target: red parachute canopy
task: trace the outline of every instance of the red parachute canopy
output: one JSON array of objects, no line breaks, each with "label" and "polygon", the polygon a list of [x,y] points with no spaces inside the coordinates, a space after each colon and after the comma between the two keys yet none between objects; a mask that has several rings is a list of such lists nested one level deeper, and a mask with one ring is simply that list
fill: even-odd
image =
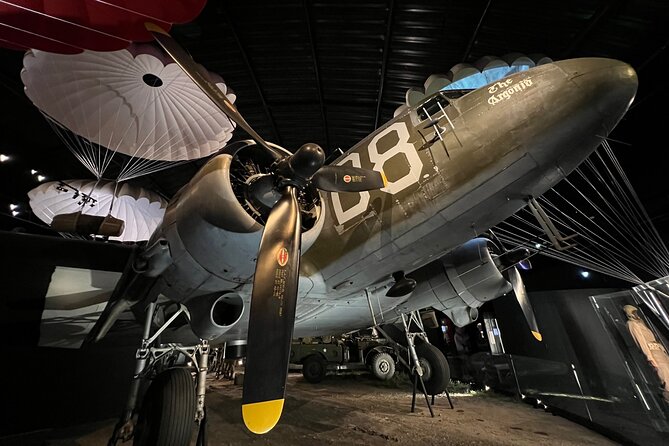
[{"label": "red parachute canopy", "polygon": [[85,49],[97,51],[114,51],[124,49],[132,42],[152,41],[152,37],[144,27],[144,22],[152,22],[167,30],[175,23],[185,23],[194,19],[204,7],[206,0],[30,0],[0,0],[0,46],[13,49],[27,49],[32,48],[56,53],[71,54],[78,53]]}]

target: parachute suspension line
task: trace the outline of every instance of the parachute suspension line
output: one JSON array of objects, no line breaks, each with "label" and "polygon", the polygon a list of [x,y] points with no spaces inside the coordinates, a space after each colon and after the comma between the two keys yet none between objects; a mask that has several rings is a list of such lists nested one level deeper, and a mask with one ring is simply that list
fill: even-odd
[{"label": "parachute suspension line", "polygon": [[[607,142],[605,141],[605,154],[609,160],[609,163],[617,166],[618,175],[626,187],[621,186],[620,182],[605,163],[605,167],[608,174],[615,182],[615,187],[627,206],[625,210],[630,218],[636,223],[630,232],[639,243],[639,251],[645,253],[645,258],[653,261],[657,269],[655,274],[661,277],[669,275],[669,255],[666,246],[659,236],[643,205],[639,199],[616,158]],[[601,153],[598,152],[598,156],[604,161]],[[645,246],[645,250],[641,249]]]},{"label": "parachute suspension line", "polygon": [[[119,181],[122,181],[162,170],[177,165],[177,163],[150,159],[142,157],[138,152],[144,147],[148,139],[156,133],[159,123],[155,122],[153,127],[146,135],[142,141],[135,144],[135,149],[129,162],[123,168],[119,174]],[[167,89],[177,78],[172,78],[164,89],[159,90],[149,98],[147,100],[138,116],[145,114],[150,106],[154,106],[159,98],[163,97]],[[171,138],[161,144],[157,151],[154,147],[153,153],[153,157],[158,157],[169,151],[174,138],[178,135],[182,135],[181,139],[175,142],[182,142],[185,138],[183,128],[180,128],[181,131],[177,133]],[[169,127],[164,134],[157,137],[156,142],[161,141],[164,137],[169,135]],[[120,141],[126,136],[128,130],[127,128],[124,134]],[[189,127],[189,122],[185,127]]]},{"label": "parachute suspension line", "polygon": [[[578,232],[592,242],[592,248],[601,251],[605,251],[607,246],[613,251],[612,255],[615,259],[622,258],[633,264],[636,263],[640,266],[646,263],[643,255],[639,255],[631,250],[629,246],[620,243],[616,243],[616,239],[611,236],[611,232],[595,221],[597,220],[587,215],[579,208],[553,188],[552,192],[562,199],[562,201],[577,213],[582,216],[586,224],[580,222],[572,217],[561,211],[563,215],[575,224]],[[609,218],[606,214],[602,213],[600,208],[593,204],[593,207],[603,218],[622,237],[625,238],[626,234],[619,230],[617,226]],[[549,202],[544,196],[542,201],[546,201],[554,208],[560,209],[560,206]],[[576,188],[567,178],[564,183]],[[587,227],[587,223],[591,224],[594,228]],[[606,236],[610,236],[607,240]]]},{"label": "parachute suspension line", "polygon": [[[139,129],[137,118],[129,120],[124,129],[119,129],[123,132],[120,137],[116,139],[117,143],[114,147],[113,141],[118,132],[115,132],[118,127],[117,123],[123,106],[125,105],[123,101],[119,101],[109,135],[108,141],[104,145],[107,149],[105,156],[105,160],[104,169],[108,167],[123,142],[134,125]],[[117,177],[120,182],[129,178],[123,175],[128,166],[134,164],[138,151],[142,148],[144,141],[135,144],[136,148],[130,159],[123,165],[120,172]],[[154,95],[152,99],[148,98],[146,103],[142,111],[137,113],[136,116],[141,116],[145,114],[149,105],[155,102],[158,95]],[[129,60],[123,68],[127,69],[131,67],[131,63]],[[101,116],[101,103],[98,102],[100,111],[97,115]],[[142,173],[134,176],[140,176],[145,173]]]},{"label": "parachute suspension line", "polygon": [[[89,67],[84,67],[81,76],[69,75],[62,80],[68,80],[74,89],[83,93],[58,96],[58,89],[46,88],[35,90],[43,102],[51,104],[54,113],[76,130],[76,133],[60,122],[43,112],[49,124],[72,153],[98,180],[104,177],[113,162],[120,167],[114,169],[115,176],[119,182],[160,171],[187,162],[191,160],[168,161],[169,154],[176,146],[189,138],[198,141],[203,140],[197,125],[201,124],[202,128],[211,128],[210,116],[201,112],[201,105],[179,88],[182,81],[178,76],[164,79],[166,85],[160,88],[152,89],[132,111],[133,119],[122,122],[127,104],[114,95],[105,94],[87,95],[86,90],[104,91],[103,80],[86,72]],[[62,55],[43,59],[47,62],[33,65],[43,79],[58,77],[68,62]],[[139,118],[148,114],[156,116],[151,128],[144,128],[139,139],[132,146],[129,136],[138,130]],[[113,72],[133,73],[134,61],[132,57],[118,63]],[[170,104],[179,104],[185,113],[184,117],[171,111]],[[224,125],[221,131],[232,133],[236,125],[227,118],[230,126]],[[125,155],[120,159],[115,155],[120,152]],[[226,138],[222,140],[221,147],[229,138],[223,133]],[[157,134],[162,127],[166,131],[162,134]],[[187,145],[180,154],[189,149]],[[114,111],[114,99],[117,106]],[[92,54],[93,62],[96,56]]]},{"label": "parachute suspension line", "polygon": [[[94,152],[93,143],[77,135],[55,119],[51,118],[48,114],[42,112],[49,124],[66,146],[81,163],[99,179],[103,175],[104,171],[98,162]],[[54,97],[51,89],[45,89],[51,96],[51,103],[62,103],[58,100],[65,100],[68,110],[61,110],[66,112],[75,109],[72,102],[73,98],[70,94],[60,98]],[[52,72],[58,72],[53,59],[49,59]],[[48,77],[50,73],[44,73],[45,67],[40,67],[42,72],[41,76]],[[83,122],[86,122],[86,116],[83,116]]]},{"label": "parachute suspension line", "polygon": [[[586,231],[578,234],[583,237],[579,241],[572,249],[571,255],[576,258],[579,257],[590,262],[600,262],[604,265],[614,266],[625,275],[634,275],[621,261],[619,257],[610,252],[605,249],[599,249],[600,245],[596,239],[598,234],[586,227],[581,227]],[[551,211],[547,211],[551,214],[551,218],[557,218]],[[601,242],[608,242],[600,237]],[[581,243],[584,239],[588,244]],[[591,252],[583,248],[585,248],[593,251]],[[598,253],[602,258],[597,257]]]},{"label": "parachute suspension line", "polygon": [[656,278],[669,275],[669,251],[654,226],[606,139],[599,148],[578,168],[567,178],[538,199],[549,218],[559,229],[577,233],[576,245],[566,250],[557,251],[527,208],[523,208],[513,216],[497,226],[495,230],[503,242],[527,247],[549,257],[565,261],[634,283],[644,283],[635,270]]},{"label": "parachute suspension line", "polygon": [[542,239],[541,248],[536,248],[537,243],[532,243],[531,240],[536,240],[536,236],[532,233],[529,234],[533,238],[519,236],[515,227],[508,229],[502,226],[508,224],[508,220],[495,228],[499,237],[503,242],[513,246],[524,246],[532,250],[536,250],[536,253],[552,258],[579,266],[633,283],[643,283],[638,277],[629,271],[616,268],[611,265],[599,261],[593,257],[573,255],[566,254],[566,251],[559,251],[553,247],[547,239]]},{"label": "parachute suspension line", "polygon": [[665,262],[665,267],[669,267],[669,250],[659,234],[651,219],[628,178],[614,154],[610,144],[605,140],[602,144],[607,155],[610,159],[631,197],[636,205],[632,208],[641,212],[641,220],[646,228],[649,229],[651,237],[656,243],[658,248],[658,252],[660,252]]},{"label": "parachute suspension line", "polygon": [[[620,206],[615,210],[608,201],[604,201],[619,220],[620,224],[634,240],[643,258],[646,258],[641,247],[646,247],[645,252],[651,252],[656,251],[660,253],[659,247],[649,242],[653,239],[648,233],[644,231],[645,225],[636,208],[629,200],[629,198],[618,182],[606,181],[601,172],[597,171],[593,161],[588,160],[591,169],[596,178],[598,178],[604,187],[617,202]],[[598,150],[596,154],[607,173],[609,178],[617,180],[606,164]],[[657,272],[663,269],[662,263],[656,258],[647,259],[654,263],[656,268],[658,268],[654,274],[662,274]],[[589,182],[588,177],[583,176],[584,180]],[[614,189],[609,185],[613,183]],[[591,188],[596,189],[591,183]]]},{"label": "parachute suspension line", "polygon": [[[553,253],[553,257],[558,256],[562,257],[571,256],[574,260],[591,265],[597,265],[597,269],[604,269],[608,271],[617,271],[616,276],[628,277],[632,272],[618,261],[612,263],[606,263],[601,261],[594,255],[577,247],[578,249],[571,248],[571,251],[559,251],[554,248],[552,244],[543,233],[542,229],[532,222],[532,216],[526,208],[523,210],[528,214],[526,219],[517,214],[513,216],[524,224],[530,227],[535,232],[531,232],[524,230],[520,231],[537,238],[536,233],[540,234],[543,242],[539,250],[543,254]],[[511,223],[507,220],[507,222],[511,227],[513,231],[508,231],[501,228],[505,234],[518,232],[519,228]],[[529,246],[530,249],[537,249],[536,246]]]},{"label": "parachute suspension line", "polygon": [[100,178],[102,173],[95,164],[95,159],[91,157],[80,139],[75,136],[68,130],[44,113],[42,113],[50,126],[63,143],[70,151],[96,178]]},{"label": "parachute suspension line", "polygon": [[[100,164],[98,159],[95,155],[96,150],[93,143],[87,135],[80,136],[69,130],[66,126],[59,123],[63,128],[70,132],[77,144],[69,147],[71,151],[76,151],[78,147],[80,155],[89,160],[94,167],[96,177],[99,178],[104,174],[104,170]],[[89,116],[83,112],[82,107],[74,106],[81,104],[82,100],[77,96],[78,104],[74,104],[75,95],[65,95],[60,98],[54,98],[52,92],[52,103],[62,104],[64,98],[66,110],[61,110],[63,116],[65,116],[73,110],[79,111],[78,115],[74,118],[84,123],[86,129],[90,129],[89,120]],[[54,73],[58,72],[55,62],[56,58],[48,58],[51,68]],[[81,85],[82,79],[74,79],[78,89],[82,89],[86,86]],[[42,76],[48,77],[50,73],[43,73]],[[51,88],[46,90],[51,92]]]}]

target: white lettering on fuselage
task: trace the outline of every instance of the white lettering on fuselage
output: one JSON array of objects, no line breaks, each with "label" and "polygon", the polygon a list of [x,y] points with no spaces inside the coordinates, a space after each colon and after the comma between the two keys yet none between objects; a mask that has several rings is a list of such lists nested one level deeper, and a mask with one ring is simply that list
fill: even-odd
[{"label": "white lettering on fuselage", "polygon": [[488,92],[492,94],[487,101],[490,105],[495,105],[502,101],[510,98],[513,94],[524,91],[528,87],[532,86],[532,81],[530,78],[526,78],[513,85],[512,86],[514,79],[508,79],[505,81],[500,81],[496,82],[489,87]]},{"label": "white lettering on fuselage", "polygon": [[[409,130],[406,122],[400,121],[394,123],[374,137],[367,146],[368,156],[372,164],[372,169],[383,173],[385,163],[397,155],[403,155],[408,162],[409,170],[401,177],[393,181],[389,181],[386,187],[379,189],[383,192],[394,195],[419,181],[423,167],[423,163],[418,154],[414,145],[409,142],[410,136]],[[343,224],[360,215],[368,208],[370,197],[369,192],[361,192],[359,201],[353,206],[348,209],[344,210],[338,193],[332,193],[332,201],[335,216],[339,225]],[[394,146],[382,153],[377,145],[380,140],[393,132],[397,134],[397,142]],[[338,165],[349,163],[355,167],[361,167],[360,153],[350,153],[340,161]]]}]

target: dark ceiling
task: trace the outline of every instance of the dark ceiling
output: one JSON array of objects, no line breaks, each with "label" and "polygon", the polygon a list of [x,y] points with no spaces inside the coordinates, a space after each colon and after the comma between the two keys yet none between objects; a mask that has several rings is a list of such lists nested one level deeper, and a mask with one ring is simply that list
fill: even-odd
[{"label": "dark ceiling", "polygon": [[[635,104],[611,137],[626,142],[615,146],[618,154],[650,212],[660,226],[669,223],[669,190],[664,181],[669,160],[664,131],[669,122],[665,74],[669,36],[669,5],[666,0],[606,1],[599,0],[537,1],[522,0],[416,1],[394,0],[338,1],[295,0],[291,1],[248,0],[243,2],[210,0],[201,15],[192,23],[173,27],[173,34],[201,64],[220,74],[236,92],[238,109],[261,135],[291,150],[310,140],[320,144],[329,151],[348,148],[393,116],[394,109],[402,103],[407,89],[421,85],[430,74],[445,73],[458,62],[471,62],[485,55],[501,56],[511,52],[542,53],[554,59],[584,56],[614,57],[629,63],[638,71],[640,86]],[[28,213],[26,192],[38,184],[30,169],[38,170],[52,180],[90,176],[63,145],[23,93],[19,74],[22,64],[21,52],[0,49],[0,96],[3,100],[0,124],[0,153],[12,156],[12,161],[0,164],[0,214],[5,214],[4,228],[7,224],[9,203],[20,203],[25,211],[18,218],[34,219]],[[196,161],[151,175],[141,183],[169,197],[196,172],[202,161]],[[238,130],[236,139],[246,137]]]}]

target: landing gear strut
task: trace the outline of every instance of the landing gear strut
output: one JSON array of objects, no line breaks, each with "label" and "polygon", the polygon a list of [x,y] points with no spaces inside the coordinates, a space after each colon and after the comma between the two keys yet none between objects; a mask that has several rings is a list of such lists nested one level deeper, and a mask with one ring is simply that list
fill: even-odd
[{"label": "landing gear strut", "polygon": [[[151,336],[151,329],[156,311],[156,302],[148,304],[141,345],[136,352],[136,365],[126,405],[109,441],[107,446],[115,446],[120,441],[125,442],[132,439],[135,446],[170,444],[174,446],[189,445],[194,425],[199,425],[197,446],[206,446],[205,380],[208,368],[210,347],[207,340],[200,340],[199,344],[192,346],[184,346],[177,344],[160,344],[156,342],[161,333],[183,312],[188,317],[188,312],[183,305]],[[138,411],[138,398],[142,384],[151,381]]]},{"label": "landing gear strut", "polygon": [[[434,418],[433,407],[435,394],[446,392],[451,409],[453,409],[453,405],[446,387],[450,381],[450,371],[447,360],[441,351],[429,343],[419,311],[413,311],[407,314],[397,312],[402,322],[403,328],[402,333],[407,346],[400,344],[400,339],[395,339],[378,324],[372,303],[370,293],[366,290],[366,295],[373,324],[373,331],[383,336],[394,349],[399,363],[409,370],[413,380],[413,394],[411,412],[415,410],[416,394],[420,387],[431,415]],[[396,274],[396,284],[403,280],[408,281],[402,274]],[[414,338],[419,338],[423,342],[416,344]],[[412,331],[411,326],[417,327],[419,331]],[[432,394],[432,402],[428,399],[428,394]],[[394,326],[385,326],[397,330]]]}]

